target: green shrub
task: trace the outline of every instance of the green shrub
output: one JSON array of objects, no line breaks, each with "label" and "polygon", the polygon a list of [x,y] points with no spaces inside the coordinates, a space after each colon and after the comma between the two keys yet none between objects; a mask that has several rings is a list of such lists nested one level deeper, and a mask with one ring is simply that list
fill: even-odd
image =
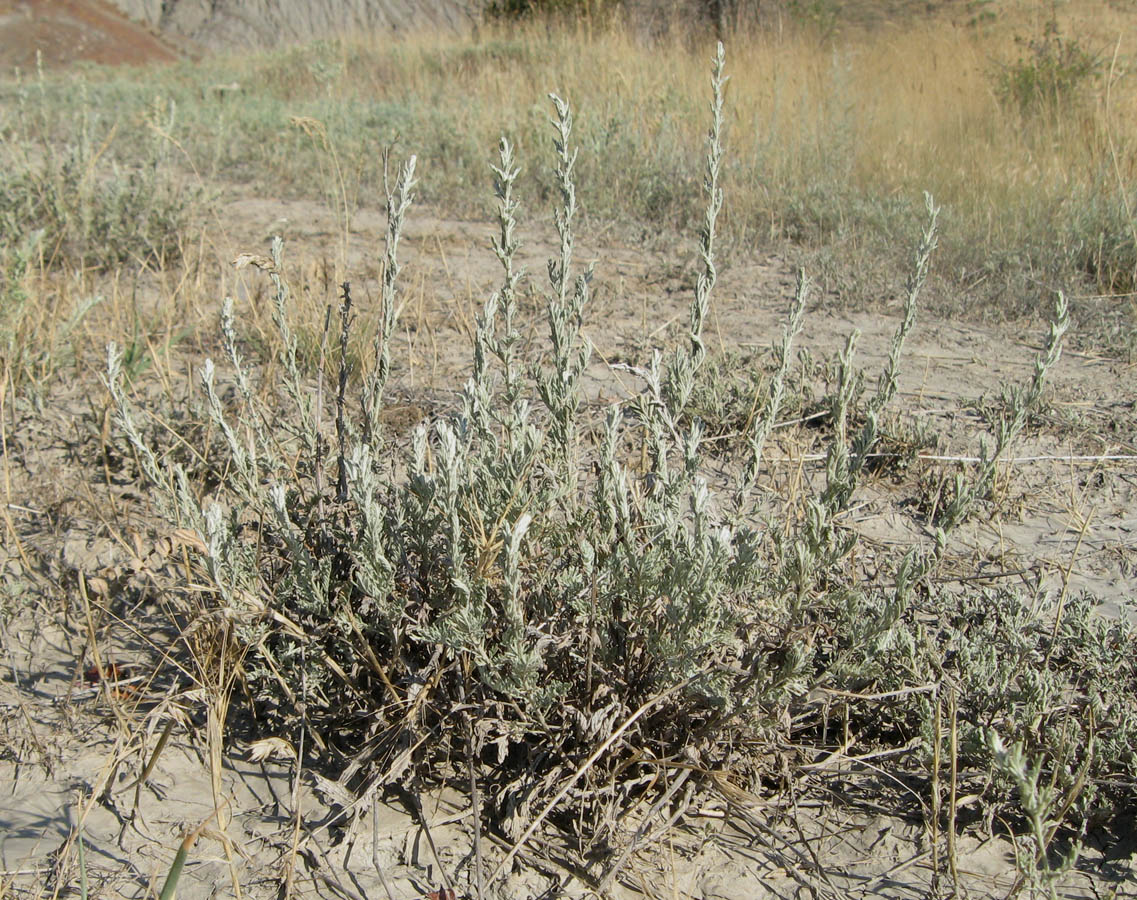
[{"label": "green shrub", "polygon": [[1001,66],[997,71],[995,85],[997,93],[1003,102],[1025,115],[1045,111],[1055,111],[1065,104],[1076,101],[1089,83],[1093,82],[1100,74],[1102,62],[1099,56],[1090,52],[1076,38],[1066,38],[1061,35],[1056,20],[1051,20],[1046,26],[1041,38],[1029,40],[1016,39],[1025,52],[1015,62]]}]

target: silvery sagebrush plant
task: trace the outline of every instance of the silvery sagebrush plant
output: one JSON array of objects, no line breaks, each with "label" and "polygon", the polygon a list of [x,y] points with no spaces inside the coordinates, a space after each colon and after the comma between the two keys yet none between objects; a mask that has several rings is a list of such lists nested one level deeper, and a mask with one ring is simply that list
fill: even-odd
[{"label": "silvery sagebrush plant", "polygon": [[[337,392],[335,416],[324,411],[301,364],[289,318],[282,242],[274,240],[271,258],[247,257],[272,280],[280,386],[261,385],[242,354],[230,300],[222,308],[221,331],[229,375],[223,381],[212,359],[200,369],[205,416],[218,438],[215,483],[203,491],[183,467],[161,459],[139,427],[115,347],[109,349],[107,379],[121,428],[169,518],[200,536],[200,566],[220,610],[238,622],[254,651],[246,662],[249,683],[282,721],[296,720],[295,700],[307,696],[305,720],[314,725],[370,717],[382,697],[380,745],[390,747],[444,715],[460,693],[497,711],[483,720],[482,735],[506,748],[534,731],[572,757],[642,703],[667,694],[692,714],[680,720],[658,708],[643,723],[678,738],[714,709],[735,706],[724,661],[735,653],[736,604],[758,575],[752,556],[738,553],[729,524],[719,520],[707,482],[699,475],[701,424],[682,420],[694,375],[706,355],[701,333],[714,282],[714,230],[719,209],[724,55],[715,57],[701,262],[688,345],[665,364],[658,356],[643,371],[646,388],[625,407],[612,408],[600,447],[586,446],[579,429],[583,374],[592,354],[582,328],[592,270],[572,271],[576,212],[571,109],[553,95],[560,255],[548,264],[548,358],[535,370],[521,357],[517,310],[516,163],[511,145],[503,139],[494,171],[499,225],[493,244],[504,278],[477,318],[472,371],[456,413],[418,427],[398,463],[380,422],[397,307],[399,238],[413,197],[415,162],[410,159],[388,196],[388,220],[373,367],[363,374],[358,425],[345,424],[343,390]],[[652,450],[647,471],[632,470],[620,445],[637,428]],[[386,703],[420,695],[424,716],[410,720]],[[346,290],[341,311],[341,349],[352,319]],[[326,477],[338,461],[343,479]]]},{"label": "silvery sagebrush plant", "polygon": [[1048,377],[1061,358],[1063,340],[1069,325],[1069,306],[1065,295],[1059,291],[1055,312],[1043,352],[1036,357],[1033,376],[1028,386],[1008,385],[1003,389],[1003,406],[1006,411],[996,423],[993,446],[988,439],[981,439],[979,454],[980,460],[976,476],[969,480],[957,473],[949,501],[943,506],[938,523],[946,530],[954,529],[965,520],[976,503],[988,498],[993,488],[1000,460],[1021,432],[1030,416],[1038,410]]},{"label": "silvery sagebrush plant", "polygon": [[[795,336],[800,331],[808,285],[802,276],[780,348],[774,390],[746,438],[749,461],[731,513],[715,497],[702,470],[702,423],[684,415],[706,350],[702,332],[716,278],[715,229],[722,202],[724,56],[720,47],[714,59],[701,251],[686,345],[635,370],[644,386],[634,398],[609,409],[598,447],[585,446],[580,434],[581,380],[592,353],[582,327],[592,270],[572,273],[576,205],[570,106],[553,95],[560,254],[548,265],[549,360],[531,374],[518,354],[515,163],[511,145],[503,139],[495,172],[499,227],[493,245],[504,279],[478,316],[471,373],[458,413],[415,429],[406,458],[395,464],[380,423],[397,307],[398,244],[414,187],[413,157],[388,194],[388,225],[373,368],[363,375],[360,426],[337,425],[335,455],[327,451],[324,424],[343,421],[342,389],[335,417],[321,411],[301,366],[288,320],[282,244],[274,240],[271,258],[256,261],[273,282],[283,396],[258,386],[240,351],[230,302],[222,310],[222,336],[236,403],[223,402],[212,360],[200,373],[207,417],[220,436],[223,473],[210,496],[197,493],[183,468],[163,465],[138,429],[113,347],[107,377],[122,427],[148,480],[160,487],[168,516],[201,535],[203,570],[225,612],[239,619],[256,651],[247,663],[251,683],[285,720],[296,717],[287,707],[304,690],[308,722],[373,715],[368,697],[405,698],[432,686],[425,719],[380,712],[382,746],[391,747],[439,720],[460,693],[488,705],[480,733],[505,748],[535,732],[572,758],[643,704],[657,704],[639,722],[645,744],[659,749],[691,743],[701,729],[703,748],[714,748],[716,729],[746,727],[739,713],[768,701],[776,706],[807,686],[810,657],[803,649],[780,646],[795,618],[781,603],[790,594],[799,608],[819,585],[817,570],[849,549],[849,539],[824,521],[842,506],[829,500],[811,506],[813,545],[800,560],[795,583],[771,559],[749,499],[779,406]],[[332,496],[322,471],[338,458],[347,490]],[[340,345],[345,347],[351,319],[345,290]],[[852,393],[845,388],[834,414],[842,421]],[[645,451],[641,467],[627,448],[637,440]],[[849,494],[855,477],[833,464]],[[283,401],[295,411],[291,417],[273,410]]]},{"label": "silvery sagebrush plant", "polygon": [[1080,834],[1067,851],[1052,862],[1049,856],[1052,844],[1068,809],[1086,786],[1086,777],[1094,752],[1092,736],[1077,780],[1066,797],[1052,780],[1049,784],[1042,756],[1029,757],[1021,740],[1008,747],[995,729],[988,729],[987,741],[997,772],[1014,783],[1027,823],[1026,833],[1015,838],[1015,860],[1019,875],[1011,894],[1025,887],[1029,896],[1044,896],[1052,900],[1057,900],[1060,881],[1073,870],[1082,849]]},{"label": "silvery sagebrush plant", "polygon": [[[413,199],[416,167],[412,156],[387,191],[388,220],[372,359],[355,400],[348,396],[348,350],[355,315],[347,285],[340,301],[338,387],[323,404],[322,375],[304,371],[290,324],[282,242],[274,239],[271,258],[247,257],[272,280],[280,384],[263,384],[243,357],[231,300],[222,306],[221,329],[228,376],[207,360],[201,371],[204,414],[216,441],[200,451],[212,470],[204,480],[160,455],[140,426],[123,377],[120,352],[109,348],[107,381],[120,426],[166,517],[199,536],[198,565],[217,612],[233,621],[248,645],[246,677],[271,728],[303,726],[328,737],[319,750],[390,779],[442,773],[460,735],[445,724],[455,715],[472,716],[473,752],[500,801],[487,810],[509,834],[522,834],[539,805],[607,739],[624,735],[563,800],[575,810],[574,827],[595,846],[623,827],[615,814],[633,789],[599,790],[605,779],[635,783],[677,753],[710,771],[740,761],[759,738],[825,742],[828,703],[816,700],[828,689],[862,692],[863,739],[926,723],[925,685],[938,659],[925,605],[938,594],[928,578],[951,529],[938,532],[932,552],[910,552],[883,578],[863,579],[853,561],[857,534],[843,521],[879,437],[879,417],[895,396],[900,361],[936,243],[936,208],[931,198],[899,324],[877,389],[863,402],[864,378],[854,367],[855,334],[837,359],[824,487],[791,514],[769,517],[756,497],[764,451],[778,420],[809,295],[809,281],[802,272],[774,358],[774,371],[739,439],[730,490],[712,490],[701,423],[690,405],[707,353],[702,332],[716,280],[715,231],[722,204],[724,55],[720,44],[714,57],[700,258],[685,345],[630,368],[640,382],[635,395],[608,408],[596,433],[585,427],[582,379],[593,355],[583,330],[593,270],[574,271],[576,200],[571,108],[552,95],[559,254],[548,263],[545,317],[549,347],[539,364],[523,357],[519,310],[517,159],[504,137],[493,168],[498,224],[490,244],[503,276],[477,316],[469,377],[455,407],[416,427],[404,447],[382,425],[399,304],[399,244]],[[1032,404],[1057,349],[1048,354],[1021,404]],[[873,691],[899,691],[896,703],[873,701]],[[999,448],[1022,427],[1016,416]]]}]

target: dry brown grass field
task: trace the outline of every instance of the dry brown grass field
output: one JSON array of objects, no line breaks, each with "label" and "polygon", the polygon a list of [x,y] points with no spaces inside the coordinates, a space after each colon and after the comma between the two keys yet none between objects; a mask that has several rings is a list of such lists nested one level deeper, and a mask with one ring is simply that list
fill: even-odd
[{"label": "dry brown grass field", "polygon": [[[818,3],[786,3],[724,38],[726,81],[712,76],[717,34],[690,21],[596,16],[484,24],[467,31],[349,34],[269,49],[199,48],[202,58],[162,58],[177,42],[80,3],[0,8],[0,329],[0,638],[0,897],[359,897],[416,898],[1121,897],[1137,896],[1137,607],[1137,7],[1125,2]],[[87,35],[88,59],[71,58],[54,15]],[[153,43],[160,56],[140,67],[110,65]]]}]

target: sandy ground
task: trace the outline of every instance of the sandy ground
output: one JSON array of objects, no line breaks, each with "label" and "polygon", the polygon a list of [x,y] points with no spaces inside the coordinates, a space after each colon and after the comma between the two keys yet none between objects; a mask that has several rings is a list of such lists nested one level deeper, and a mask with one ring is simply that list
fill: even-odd
[{"label": "sandy ground", "polygon": [[[447,791],[423,791],[421,816],[398,793],[377,784],[360,798],[285,759],[254,760],[255,722],[234,726],[212,782],[203,699],[176,659],[163,658],[171,624],[159,585],[178,561],[178,547],[131,480],[107,464],[102,452],[105,395],[95,376],[99,360],[86,360],[78,377],[56,379],[38,403],[9,396],[4,411],[9,514],[21,544],[5,539],[0,568],[15,614],[4,638],[0,699],[0,896],[63,896],[80,885],[75,835],[82,833],[91,896],[143,897],[159,888],[185,830],[207,823],[190,855],[178,896],[275,895],[291,876],[294,896],[419,898],[445,888],[443,870],[467,893],[472,839],[469,799]],[[956,550],[959,573],[1017,580],[1096,593],[1107,616],[1135,616],[1137,429],[1133,365],[1071,351],[1058,366],[1047,416],[1017,446],[1003,486],[1006,500],[996,518],[967,525]],[[663,832],[636,854],[610,889],[611,896],[741,900],[764,897],[923,897],[933,890],[933,854],[921,817],[901,817],[861,766],[839,762],[808,777],[808,797],[712,795],[680,826]],[[451,220],[431,210],[413,209],[404,241],[404,301],[395,388],[410,422],[450,405],[469,367],[469,329],[483,299],[499,279],[487,222]],[[612,365],[643,362],[653,348],[673,346],[684,326],[695,253],[622,244],[610,234],[579,239],[578,260],[597,262],[596,288],[585,329],[597,348],[586,389],[589,402],[606,405],[639,389],[635,376]],[[940,456],[974,455],[982,424],[975,401],[997,397],[1000,383],[1026,381],[1043,334],[1008,333],[957,322],[920,320],[906,350],[897,407],[941,436]],[[290,278],[316,292],[315,303],[333,302],[337,223],[314,204],[247,198],[231,201],[216,217],[223,224],[195,275],[211,296],[235,295],[240,315],[265,297],[255,269],[237,273],[227,262],[241,252],[265,252],[269,234],[283,235]],[[779,254],[735,254],[718,284],[708,336],[714,349],[766,348],[775,340],[793,292],[795,269]],[[892,313],[857,314],[818,293],[800,342],[817,358],[830,357],[854,327],[862,332],[858,362],[875,378],[897,322]],[[918,517],[898,501],[911,492],[884,476],[868,482],[850,516],[868,541],[890,548],[928,539]],[[1133,895],[1135,843],[1103,843],[1091,834],[1084,863],[1063,882],[1064,897]],[[959,838],[959,883],[970,897],[1004,896],[1014,882],[1013,847],[976,829]],[[586,896],[588,881],[570,867],[526,856],[497,895],[511,899]],[[379,208],[362,208],[354,219],[346,267],[364,316],[372,299],[384,221]],[[798,472],[817,477],[822,438],[771,447],[767,483],[777,493]],[[525,224],[522,254],[536,296],[553,242],[550,228]],[[121,685],[98,680],[91,671],[92,633],[105,661],[120,665]],[[933,480],[953,463],[928,460],[902,477]],[[169,371],[186,373],[201,360],[176,347]],[[170,722],[170,738],[143,783],[138,780]],[[533,296],[525,322],[542,341],[542,318]],[[486,839],[488,866],[503,858],[505,845]],[[535,844],[555,860],[555,834],[538,835]],[[154,286],[146,302],[155,310],[172,300]],[[216,791],[223,813],[210,821]]]}]

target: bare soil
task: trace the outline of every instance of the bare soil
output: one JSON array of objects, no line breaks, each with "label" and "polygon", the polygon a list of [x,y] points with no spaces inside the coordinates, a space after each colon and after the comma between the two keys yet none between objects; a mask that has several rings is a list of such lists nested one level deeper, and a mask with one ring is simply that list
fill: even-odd
[{"label": "bare soil", "polygon": [[8,72],[15,66],[26,72],[35,69],[38,54],[44,66],[53,67],[85,61],[114,65],[138,65],[157,62],[172,62],[183,57],[182,51],[162,38],[157,32],[128,18],[115,6],[104,0],[0,0],[0,65]]},{"label": "bare soil", "polygon": [[[7,394],[3,410],[8,532],[0,552],[0,572],[14,616],[4,633],[0,713],[0,896],[64,896],[80,886],[75,834],[82,834],[90,896],[142,897],[159,889],[185,831],[208,822],[190,855],[178,896],[276,896],[291,876],[293,896],[424,898],[460,870],[458,896],[466,894],[472,839],[469,798],[445,790],[423,793],[421,818],[400,792],[377,784],[360,798],[286,758],[254,759],[255,742],[270,737],[244,716],[234,716],[218,786],[212,785],[202,697],[172,650],[180,544],[117,457],[94,352],[37,398]],[[728,779],[683,826],[665,830],[637,854],[609,890],[614,897],[688,897],[709,900],[804,896],[924,897],[935,889],[930,834],[920,814],[897,815],[896,789],[854,746],[815,765],[830,801],[797,803],[791,794],[747,795]],[[1004,499],[993,518],[968,525],[957,562],[960,578],[1017,579],[1052,592],[1092,590],[1107,616],[1133,616],[1137,547],[1137,426],[1133,366],[1089,354],[1067,353],[1056,372],[1047,413],[1019,444],[1000,484]],[[487,222],[454,220],[441,211],[413,209],[403,245],[405,265],[396,393],[407,426],[452,404],[468,370],[472,319],[499,279]],[[641,389],[635,375],[615,363],[637,364],[681,338],[690,296],[695,253],[677,246],[649,250],[608,233],[578,245],[578,260],[597,262],[596,288],[585,328],[596,349],[587,390],[588,402],[602,407]],[[936,457],[975,455],[983,405],[997,398],[1000,383],[1028,380],[1041,337],[949,321],[920,321],[906,351],[897,410],[942,437]],[[236,296],[239,315],[251,320],[267,293],[262,274],[229,264],[241,252],[264,253],[271,233],[285,237],[287,273],[318,308],[335,301],[338,222],[318,205],[230,195],[191,274],[205,296]],[[766,348],[777,338],[797,275],[783,254],[737,255],[721,275],[708,334],[715,350]],[[901,503],[917,480],[933,485],[958,464],[930,458],[903,472],[885,470],[866,487],[850,518],[871,545],[886,547],[930,540],[919,516]],[[801,341],[817,359],[833,355],[853,328],[861,330],[859,364],[875,377],[897,322],[892,314],[839,311],[833,297],[816,294]],[[1014,883],[1014,848],[978,824],[958,840],[960,889],[972,897],[1005,896]],[[1136,845],[1090,834],[1085,859],[1062,886],[1065,897],[1132,895]],[[589,874],[556,862],[556,835],[539,833],[500,897],[586,897]],[[374,296],[385,218],[371,206],[354,216],[346,270],[364,317]],[[139,390],[177,404],[193,393],[194,371],[215,341],[204,321],[200,333],[174,345],[162,367],[169,382],[141,379]],[[796,432],[770,450],[765,488],[779,494],[819,474],[821,441]],[[555,247],[549,227],[525,225],[522,258],[531,276],[527,326],[544,341],[539,301],[545,262]],[[141,299],[143,310],[159,312],[172,298],[156,278]],[[139,781],[168,721],[175,723],[152,771]],[[504,856],[505,844],[490,835],[483,846],[491,866]],[[99,676],[95,663],[118,666],[114,680]],[[225,802],[213,820],[215,786]]]}]

